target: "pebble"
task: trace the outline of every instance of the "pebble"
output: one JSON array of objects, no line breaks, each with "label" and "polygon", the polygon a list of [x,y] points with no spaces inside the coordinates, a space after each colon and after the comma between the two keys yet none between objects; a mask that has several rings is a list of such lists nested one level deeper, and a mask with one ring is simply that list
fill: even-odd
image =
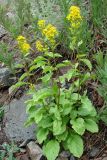
[{"label": "pebble", "polygon": [[31,159],[32,160],[40,160],[43,154],[42,153],[42,149],[33,141],[32,141],[28,143],[27,146],[29,155]]}]

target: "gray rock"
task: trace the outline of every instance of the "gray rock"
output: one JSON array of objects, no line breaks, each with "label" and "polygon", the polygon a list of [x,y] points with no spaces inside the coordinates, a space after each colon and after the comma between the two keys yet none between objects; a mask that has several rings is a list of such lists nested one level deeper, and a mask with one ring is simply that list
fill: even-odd
[{"label": "gray rock", "polygon": [[63,151],[60,153],[60,157],[66,157],[64,158],[69,157],[71,156],[69,155],[71,155],[69,151]]},{"label": "gray rock", "polygon": [[7,87],[11,86],[13,84],[14,80],[12,79],[12,75],[11,71],[7,68],[0,68],[0,88]]},{"label": "gray rock", "polygon": [[18,146],[21,148],[26,148],[27,144],[31,141],[35,141],[32,139],[28,139],[24,141]]},{"label": "gray rock", "polygon": [[107,160],[107,157],[105,157],[101,160]]},{"label": "gray rock", "polygon": [[34,126],[26,127],[24,125],[25,121],[26,122],[28,115],[26,113],[26,107],[25,102],[29,97],[25,95],[23,97],[18,100],[14,99],[10,104],[4,107],[5,109],[4,119],[5,125],[4,130],[6,135],[9,140],[13,140],[17,142],[18,141],[24,141],[28,139],[35,139],[35,133],[34,133],[36,128],[34,124]]},{"label": "gray rock", "polygon": [[92,158],[96,156],[99,152],[99,148],[95,147],[93,147],[90,152],[89,155],[90,158]]},{"label": "gray rock", "polygon": [[70,160],[76,160],[73,155],[71,155]]},{"label": "gray rock", "polygon": [[0,38],[1,38],[7,33],[5,29],[4,29],[2,25],[0,25]]},{"label": "gray rock", "polygon": [[40,158],[41,158],[43,154],[42,153],[42,149],[33,141],[31,141],[31,142],[27,144],[29,156],[30,156],[31,160],[40,160]]}]

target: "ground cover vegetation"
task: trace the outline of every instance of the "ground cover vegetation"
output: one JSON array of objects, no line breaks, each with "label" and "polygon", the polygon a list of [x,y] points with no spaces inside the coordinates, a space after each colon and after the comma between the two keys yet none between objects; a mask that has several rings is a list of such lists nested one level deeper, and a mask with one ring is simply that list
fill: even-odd
[{"label": "ground cover vegetation", "polygon": [[[38,143],[42,145],[43,153],[48,160],[55,160],[62,149],[67,150],[76,157],[79,158],[83,155],[85,146],[85,135],[87,132],[94,133],[98,133],[100,129],[100,123],[107,124],[107,92],[106,90],[107,86],[106,82],[107,76],[107,57],[106,53],[107,35],[106,31],[107,19],[107,11],[105,8],[107,2],[102,0],[97,1],[97,0],[86,1],[80,0],[58,0],[51,1],[43,0],[34,2],[36,10],[31,11],[32,5],[29,1],[19,0],[16,5],[14,11],[16,18],[14,22],[5,15],[7,7],[1,7],[0,10],[1,23],[10,34],[12,38],[16,41],[16,45],[14,49],[10,51],[11,46],[7,45],[3,42],[0,46],[1,53],[0,57],[0,61],[10,68],[14,75],[17,75],[17,72],[21,71],[21,76],[17,78],[16,84],[12,86],[12,90],[23,86],[29,89],[27,93],[31,95],[30,99],[26,101],[26,111],[29,116],[27,121],[24,126],[28,126],[32,124],[37,124],[37,131],[36,136]],[[103,103],[99,106],[94,103],[93,99],[89,95],[88,85],[95,83],[94,88],[96,93],[103,99]],[[14,63],[14,54],[18,51],[20,59],[19,63]]]}]

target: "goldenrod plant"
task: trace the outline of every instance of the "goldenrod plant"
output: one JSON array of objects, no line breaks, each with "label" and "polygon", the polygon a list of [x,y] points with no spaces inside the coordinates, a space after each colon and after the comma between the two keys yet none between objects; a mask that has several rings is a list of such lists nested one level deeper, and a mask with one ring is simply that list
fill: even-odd
[{"label": "goldenrod plant", "polygon": [[[31,60],[30,55],[32,48],[28,41],[24,36],[20,35],[17,39],[18,45],[24,60],[28,59],[26,69],[24,74],[20,78],[18,83],[13,87],[17,87],[25,84],[29,85],[29,89],[28,93],[33,97],[26,101],[27,106],[26,110],[29,116],[26,125],[28,125],[36,123],[37,125],[37,134],[36,132],[38,142],[43,145],[43,152],[48,160],[55,160],[57,157],[62,147],[66,150],[69,150],[74,156],[79,158],[83,155],[84,147],[83,136],[86,130],[94,133],[98,132],[97,118],[97,113],[95,108],[90,100],[87,95],[87,92],[85,86],[87,80],[91,79],[91,73],[92,67],[91,62],[87,59],[86,54],[76,53],[74,61],[68,59],[64,60],[61,54],[56,52],[56,47],[58,44],[57,40],[60,35],[60,32],[55,25],[48,23],[44,19],[40,19],[37,23],[37,25],[39,37],[37,35],[36,45],[36,49],[42,54]],[[78,52],[78,43],[77,34],[73,34],[80,30],[79,29],[81,25],[83,17],[81,16],[81,12],[79,7],[75,6],[71,6],[68,15],[65,16],[69,22],[68,28],[75,40],[71,40],[71,45],[73,50],[77,48]],[[34,71],[40,69],[41,73],[36,80],[36,82],[42,81],[39,90],[36,88],[37,82],[36,85],[32,81],[27,79],[34,74]],[[65,74],[60,73],[60,69],[63,67],[69,67]],[[85,66],[84,74],[82,73]],[[56,61],[61,58],[63,60]]]}]

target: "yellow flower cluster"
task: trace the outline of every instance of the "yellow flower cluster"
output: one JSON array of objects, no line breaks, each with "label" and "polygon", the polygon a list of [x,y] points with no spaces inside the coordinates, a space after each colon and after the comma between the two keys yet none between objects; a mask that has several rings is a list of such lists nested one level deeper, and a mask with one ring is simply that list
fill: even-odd
[{"label": "yellow flower cluster", "polygon": [[58,32],[56,28],[56,27],[51,24],[48,24],[43,30],[42,32],[45,37],[49,40],[53,40],[58,33]]},{"label": "yellow flower cluster", "polygon": [[30,46],[27,42],[26,38],[24,36],[20,35],[21,36],[18,36],[17,40],[20,50],[24,53],[28,53],[31,47]]},{"label": "yellow flower cluster", "polygon": [[71,27],[76,28],[78,28],[80,26],[82,19],[80,8],[76,6],[71,6],[69,10],[69,14],[67,15],[67,19],[70,21],[71,25]]},{"label": "yellow flower cluster", "polygon": [[44,51],[44,47],[40,40],[37,40],[36,43],[36,47],[38,51],[43,52]]},{"label": "yellow flower cluster", "polygon": [[53,25],[51,24],[46,24],[46,21],[42,19],[40,20],[39,20],[37,24],[39,29],[40,29],[41,32],[44,37],[53,45],[55,45],[55,38],[58,34],[57,28]]},{"label": "yellow flower cluster", "polygon": [[39,20],[37,24],[39,28],[40,29],[41,29],[45,28],[46,22],[45,20]]}]

